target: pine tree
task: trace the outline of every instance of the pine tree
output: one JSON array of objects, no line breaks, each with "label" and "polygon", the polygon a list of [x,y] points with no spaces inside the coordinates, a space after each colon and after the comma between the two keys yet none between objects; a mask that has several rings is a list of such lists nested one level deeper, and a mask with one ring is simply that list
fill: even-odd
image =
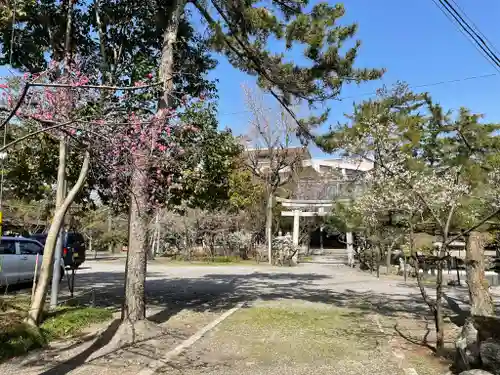
[{"label": "pine tree", "polygon": [[[299,125],[298,136],[311,137],[311,128],[324,122],[328,117],[328,109],[317,116],[298,119],[288,105],[298,101],[306,101],[309,105],[322,104],[337,97],[346,82],[360,82],[381,77],[382,71],[375,69],[358,69],[353,66],[361,43],[357,41],[344,53],[340,52],[353,37],[358,29],[355,24],[344,26],[337,24],[345,12],[343,5],[330,6],[326,3],[318,3],[307,12],[308,0],[273,0],[264,6],[256,1],[233,1],[221,0],[199,1],[173,0],[167,8],[159,73],[163,83],[163,94],[158,106],[160,110],[171,106],[174,87],[171,78],[175,71],[175,48],[180,23],[184,18],[186,6],[192,4],[209,27],[211,45],[215,51],[224,54],[234,67],[251,75],[257,76],[259,85],[273,95],[280,104],[284,106]],[[140,216],[142,199],[135,199],[140,204],[132,204],[130,214],[130,232],[128,269],[142,270],[128,277],[126,283],[126,306],[128,320],[135,321],[145,319],[144,288],[135,289],[136,285],[143,286],[145,281],[146,257],[145,242],[141,235],[146,227],[146,219]],[[280,41],[286,52],[302,47],[302,55],[306,62],[302,64],[291,62],[284,52],[272,52],[270,44],[273,39]],[[136,168],[131,176],[137,175],[137,184],[130,187],[134,197],[142,197],[146,194],[144,185],[139,181],[140,169]],[[140,154],[135,164],[141,165]]]},{"label": "pine tree", "polygon": [[[354,39],[357,29],[357,24],[340,24],[346,10],[339,4],[332,6],[325,2],[310,5],[308,0],[270,0],[263,4],[257,1],[199,0],[159,0],[153,3],[134,0],[97,0],[90,4],[82,0],[77,0],[72,38],[74,55],[83,56],[88,62],[88,68],[113,74],[108,78],[103,74],[104,80],[125,78],[132,81],[159,64],[159,76],[163,83],[157,105],[158,110],[174,107],[178,98],[178,88],[193,95],[213,88],[204,78],[204,73],[214,65],[209,52],[223,54],[235,68],[258,78],[258,84],[270,93],[286,109],[299,126],[298,136],[311,139],[312,128],[327,121],[329,110],[320,111],[319,107],[338,97],[345,84],[377,79],[384,73],[379,69],[362,69],[354,67],[361,42]],[[145,205],[147,201],[148,188],[141,172],[147,150],[138,150],[131,175],[129,246],[125,292],[124,318],[133,323],[145,319],[146,237],[147,221]],[[27,11],[27,16],[19,21],[23,26],[17,28],[13,57],[17,65],[31,71],[44,69],[46,50],[50,51],[54,60],[60,58],[66,2],[61,6],[53,0],[43,0]],[[313,116],[298,118],[289,107],[301,101],[316,109]],[[2,52],[10,50],[10,30],[7,26],[2,30]],[[207,39],[200,38],[201,32],[196,16],[201,17],[210,32]],[[193,56],[188,71],[184,70],[187,56]],[[197,79],[185,79],[194,73]],[[96,60],[103,66],[95,66]]]}]

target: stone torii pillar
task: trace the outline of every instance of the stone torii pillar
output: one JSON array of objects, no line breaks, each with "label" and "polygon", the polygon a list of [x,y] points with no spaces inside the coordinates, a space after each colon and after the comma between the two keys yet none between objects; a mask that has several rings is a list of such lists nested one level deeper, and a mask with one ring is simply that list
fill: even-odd
[{"label": "stone torii pillar", "polygon": [[351,267],[355,266],[354,265],[354,254],[353,237],[353,233],[351,232],[347,232],[346,235],[346,242],[348,261],[348,265]]},{"label": "stone torii pillar", "polygon": [[[294,208],[292,211],[282,211],[281,216],[293,216],[293,230],[292,239],[294,247],[299,245],[300,221],[300,217],[326,216],[329,213],[325,212],[325,207],[333,207],[333,204],[331,200],[293,200],[289,199],[277,198],[277,201],[281,202],[284,207]],[[318,212],[312,211],[301,211],[297,208],[318,208]],[[298,251],[293,258],[296,263],[298,259]]]},{"label": "stone torii pillar", "polygon": [[294,247],[299,245],[300,219],[301,213],[301,211],[300,211],[296,209],[293,212],[293,233],[292,238]]},{"label": "stone torii pillar", "polygon": [[[294,216],[293,225],[293,233],[292,238],[294,247],[298,249],[299,244],[300,222],[300,211],[296,209],[296,210],[293,211],[293,218]],[[292,259],[295,265],[298,263],[298,255],[299,251],[297,250]]]}]

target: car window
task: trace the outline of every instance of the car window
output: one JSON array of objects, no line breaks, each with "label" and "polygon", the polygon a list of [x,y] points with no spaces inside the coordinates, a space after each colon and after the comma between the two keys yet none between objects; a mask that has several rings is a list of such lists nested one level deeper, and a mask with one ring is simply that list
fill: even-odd
[{"label": "car window", "polygon": [[39,242],[43,244],[45,244],[46,240],[46,238],[47,236],[43,234],[39,235],[34,235],[30,237],[33,239],[34,239]]},{"label": "car window", "polygon": [[43,252],[43,248],[38,244],[34,242],[26,242],[22,241],[24,242],[20,242],[20,250],[21,254],[26,255],[31,255],[42,254]]},{"label": "car window", "polygon": [[15,243],[14,241],[9,241],[1,240],[0,243],[0,254],[16,254]]},{"label": "car window", "polygon": [[68,240],[67,238],[68,246],[72,247],[76,245],[82,245],[84,242],[83,236],[81,234],[77,233],[68,233]]}]

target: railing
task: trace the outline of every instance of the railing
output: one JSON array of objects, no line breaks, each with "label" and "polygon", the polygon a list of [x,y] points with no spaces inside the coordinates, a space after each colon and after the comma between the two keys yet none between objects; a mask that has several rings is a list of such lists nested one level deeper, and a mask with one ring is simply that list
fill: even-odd
[{"label": "railing", "polygon": [[333,180],[326,182],[312,182],[307,180],[303,181],[299,181],[294,198],[297,199],[323,199],[336,200],[340,198],[355,198],[361,195],[364,190],[364,185],[359,183],[357,180],[347,180],[343,179],[341,180]]}]

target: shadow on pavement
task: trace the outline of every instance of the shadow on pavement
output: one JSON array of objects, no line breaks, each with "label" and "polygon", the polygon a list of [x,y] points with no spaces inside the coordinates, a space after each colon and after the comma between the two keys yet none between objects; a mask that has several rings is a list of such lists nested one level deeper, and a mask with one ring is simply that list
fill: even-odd
[{"label": "shadow on pavement", "polygon": [[[197,311],[218,311],[230,309],[240,302],[251,302],[258,299],[265,301],[283,299],[290,299],[323,303],[335,306],[356,308],[367,313],[376,312],[383,315],[394,316],[405,312],[419,316],[430,314],[427,307],[422,301],[419,293],[382,293],[371,291],[358,291],[351,289],[346,289],[340,292],[332,290],[332,286],[363,284],[369,283],[369,280],[349,281],[334,279],[327,275],[308,273],[301,274],[289,272],[271,273],[258,272],[249,274],[210,274],[194,278],[158,278],[165,275],[160,273],[149,273],[145,288],[148,307],[162,310],[147,318],[161,324],[183,309],[191,309]],[[112,272],[98,272],[79,275],[77,283],[81,285],[94,285],[95,293],[95,305],[120,309],[123,299],[123,275]]]},{"label": "shadow on pavement", "polygon": [[[365,291],[346,289],[339,291],[333,290],[332,286],[345,284],[350,285],[358,283],[357,281],[344,281],[341,277],[312,273],[280,272],[256,272],[249,274],[206,274],[200,277],[167,278],[165,273],[149,272],[145,288],[147,305],[158,311],[147,318],[155,323],[163,323],[182,310],[187,309],[195,311],[222,311],[230,309],[240,302],[283,300],[297,300],[323,303],[334,306],[354,308],[366,315],[376,313],[386,316],[396,317],[406,313],[418,317],[429,316],[429,310],[422,300],[418,291],[403,293],[400,288],[392,293],[381,293],[369,290],[370,278],[359,281],[359,284],[368,284]],[[117,272],[97,272],[78,274],[77,285],[83,286],[83,290],[94,289],[94,303],[98,306],[120,308],[123,301],[123,289],[124,274]],[[79,366],[94,352],[110,341],[117,329],[119,322],[115,320],[94,344],[80,354],[42,374],[45,375],[65,374]]]}]

